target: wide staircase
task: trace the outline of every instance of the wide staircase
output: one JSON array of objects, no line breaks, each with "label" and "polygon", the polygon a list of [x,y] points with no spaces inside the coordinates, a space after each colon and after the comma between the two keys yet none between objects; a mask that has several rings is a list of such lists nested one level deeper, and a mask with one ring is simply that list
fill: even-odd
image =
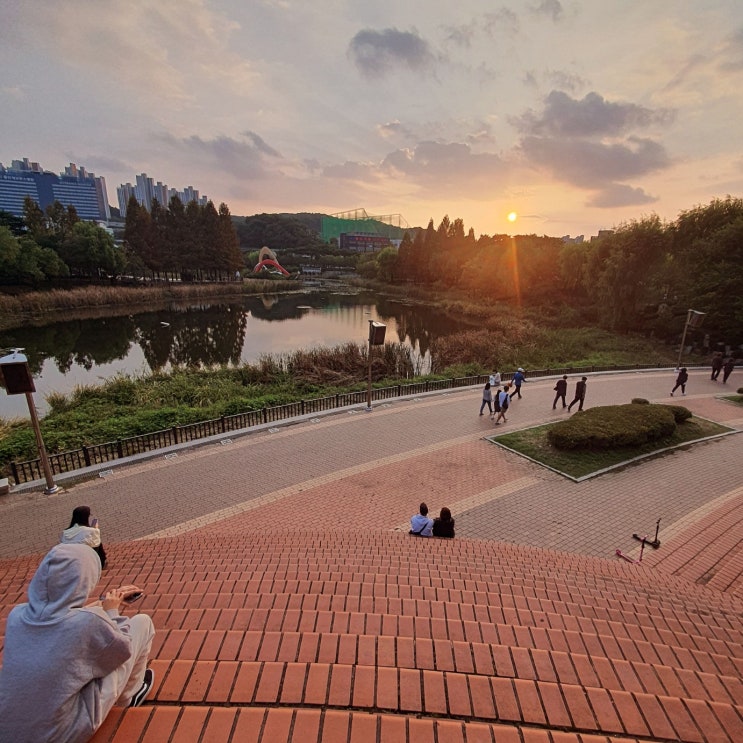
[{"label": "wide staircase", "polygon": [[[220,533],[219,524],[179,537],[111,545],[112,567],[104,572],[101,588],[134,581],[147,591],[137,610],[150,613],[158,630],[151,658],[157,686],[144,707],[113,711],[93,740],[97,743],[167,742],[306,743],[372,743],[378,741],[448,743],[613,743],[628,741],[743,741],[743,601],[646,566],[484,541],[424,539],[387,531],[339,532]],[[4,562],[3,614],[23,596],[39,557]]]}]

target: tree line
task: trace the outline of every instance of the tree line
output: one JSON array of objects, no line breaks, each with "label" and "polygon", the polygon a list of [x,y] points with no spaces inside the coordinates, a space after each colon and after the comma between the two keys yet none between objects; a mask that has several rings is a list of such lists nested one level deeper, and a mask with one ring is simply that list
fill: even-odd
[{"label": "tree line", "polygon": [[130,263],[139,271],[148,270],[158,277],[206,280],[220,280],[231,277],[243,267],[243,261],[229,208],[222,202],[218,211],[210,200],[204,207],[193,200],[184,206],[178,196],[173,196],[165,208],[154,198],[149,210],[132,197],[128,203],[124,235],[124,247],[128,251]]},{"label": "tree line", "polygon": [[192,201],[185,207],[178,197],[173,197],[166,209],[154,199],[149,212],[133,198],[129,204],[122,245],[116,245],[112,233],[93,222],[81,220],[74,206],[55,201],[42,210],[33,198],[25,197],[22,218],[0,210],[0,282],[4,284],[36,287],[70,278],[97,280],[129,276],[137,278],[154,277],[219,280],[231,277],[244,265],[228,206],[222,203],[217,211],[211,201],[202,206]]},{"label": "tree line", "polygon": [[565,325],[580,322],[596,324],[611,330],[651,332],[662,339],[679,337],[689,308],[706,313],[701,332],[710,335],[710,343],[722,342],[738,347],[743,341],[743,199],[728,197],[682,212],[674,222],[663,222],[656,214],[625,223],[600,239],[581,243],[565,243],[559,238],[531,235],[482,235],[476,239],[473,230],[466,231],[462,220],[444,217],[437,229],[432,221],[412,239],[406,234],[397,252],[390,247],[362,260],[357,268],[362,274],[392,283],[405,281],[444,286],[481,301],[501,301],[563,313]]}]

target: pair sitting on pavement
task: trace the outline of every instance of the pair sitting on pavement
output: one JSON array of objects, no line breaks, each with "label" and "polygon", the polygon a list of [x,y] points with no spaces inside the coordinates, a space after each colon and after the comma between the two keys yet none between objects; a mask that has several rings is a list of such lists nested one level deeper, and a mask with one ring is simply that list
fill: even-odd
[{"label": "pair sitting on pavement", "polygon": [[452,538],[455,536],[454,527],[454,520],[449,509],[445,507],[441,509],[439,517],[432,519],[428,517],[428,508],[425,502],[420,504],[419,513],[414,515],[411,519],[411,528],[409,532],[411,535],[427,537],[434,536],[448,538]]}]

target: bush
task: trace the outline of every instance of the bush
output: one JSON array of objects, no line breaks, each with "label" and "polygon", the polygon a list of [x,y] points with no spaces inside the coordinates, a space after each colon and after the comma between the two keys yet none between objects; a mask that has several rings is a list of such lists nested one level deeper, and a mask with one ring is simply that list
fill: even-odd
[{"label": "bush", "polygon": [[678,424],[690,419],[692,415],[691,411],[686,408],[682,406],[674,405],[666,405],[662,407],[669,409],[673,413],[675,421]]},{"label": "bush", "polygon": [[640,398],[633,398],[631,401],[632,404],[641,404],[645,405],[650,404],[648,399]]},{"label": "bush", "polygon": [[574,416],[553,426],[548,433],[549,442],[558,449],[569,450],[577,449],[602,450],[626,446],[637,446],[669,436],[675,431],[676,423],[673,411],[668,406],[656,405],[629,404],[625,405],[595,407]]}]

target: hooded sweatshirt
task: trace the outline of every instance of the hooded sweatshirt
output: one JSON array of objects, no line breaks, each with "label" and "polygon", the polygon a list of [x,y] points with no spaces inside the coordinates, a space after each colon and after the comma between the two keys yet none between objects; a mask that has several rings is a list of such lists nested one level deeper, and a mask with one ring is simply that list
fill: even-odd
[{"label": "hooded sweatshirt", "polygon": [[101,569],[99,557],[89,546],[80,544],[59,544],[47,554],[30,582],[27,603],[16,606],[8,616],[4,647],[3,667],[0,671],[0,740],[16,743],[82,743],[89,740],[103,721],[100,695],[102,679],[126,661],[132,655],[127,620],[114,610],[107,613],[100,607],[82,608],[100,578]]}]

